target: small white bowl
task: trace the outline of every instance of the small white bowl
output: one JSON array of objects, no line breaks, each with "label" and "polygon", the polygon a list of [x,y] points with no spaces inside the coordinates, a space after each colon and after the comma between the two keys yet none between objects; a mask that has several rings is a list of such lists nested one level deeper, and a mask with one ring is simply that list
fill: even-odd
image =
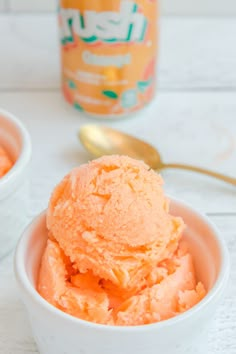
[{"label": "small white bowl", "polygon": [[6,149],[14,163],[14,165],[7,174],[0,179],[0,252],[0,258],[1,258],[13,249],[27,222],[27,211],[29,198],[28,183],[28,168],[31,156],[31,144],[29,135],[22,123],[13,115],[3,110],[0,110],[0,145]]},{"label": "small white bowl", "polygon": [[226,288],[229,275],[229,256],[223,240],[215,226],[206,218],[184,203],[171,199],[171,214],[182,216],[187,226],[183,237],[188,243],[193,255],[198,278],[204,283],[208,293],[201,302],[186,312],[171,319],[153,324],[130,327],[119,327],[96,324],[75,318],[57,309],[44,300],[36,290],[37,276],[41,258],[47,239],[47,232],[45,220],[45,212],[38,216],[25,231],[18,245],[15,256],[15,272],[22,299],[27,309],[35,340],[41,354],[158,354],[207,354],[207,330]]}]

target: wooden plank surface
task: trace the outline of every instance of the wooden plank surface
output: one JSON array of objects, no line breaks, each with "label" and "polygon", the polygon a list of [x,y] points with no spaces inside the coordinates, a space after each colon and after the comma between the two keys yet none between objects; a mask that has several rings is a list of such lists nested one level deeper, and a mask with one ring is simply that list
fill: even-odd
[{"label": "wooden plank surface", "polygon": [[38,1],[26,0],[8,0],[9,4],[9,9],[10,11],[21,12],[39,12],[56,11],[57,7],[57,0],[42,0]]},{"label": "wooden plank surface", "polygon": [[0,11],[4,11],[5,9],[5,0],[0,0]]},{"label": "wooden plank surface", "polygon": [[236,14],[236,4],[235,0],[226,0],[222,1],[218,0],[166,0],[160,0],[161,7],[164,14],[173,15],[185,15],[190,16],[188,15],[201,16],[231,16]]},{"label": "wooden plank surface", "polygon": [[[140,112],[137,116],[127,120],[122,120],[106,123],[126,132],[134,134],[148,141],[159,149],[165,161],[181,162],[194,164],[236,176],[236,121],[235,117],[236,107],[235,93],[173,93],[161,92],[154,101],[144,112]],[[90,122],[96,122],[81,114],[66,104],[59,92],[24,92],[20,93],[0,93],[0,106],[17,114],[28,127],[33,141],[32,182],[32,196],[37,206],[36,213],[45,207],[49,194],[56,182],[74,166],[86,162],[89,157],[77,140],[77,133],[81,125]],[[167,170],[162,173],[166,181],[165,186],[167,192],[179,198],[186,200],[205,212],[236,212],[236,191],[235,187],[195,174],[173,170]]]},{"label": "wooden plank surface", "polygon": [[[187,15],[220,16],[231,16],[236,14],[236,5],[235,0],[225,0],[223,1],[217,0],[159,0],[162,11],[164,14],[179,15]],[[29,0],[6,0],[11,11],[23,12],[52,11],[56,11],[57,1],[55,0],[41,0],[40,2]]]},{"label": "wooden plank surface", "polygon": [[[236,34],[236,21],[232,18],[226,18],[219,20],[215,18],[169,18],[161,19],[160,48],[158,83],[160,89],[169,90],[234,90],[236,86],[236,72],[235,68],[236,56],[236,47],[234,41]],[[48,14],[39,16],[27,15],[18,16],[14,15],[0,15],[0,39],[1,47],[0,66],[0,90],[16,90],[31,89],[35,90],[54,89],[59,88],[59,53],[57,44],[58,40],[56,16]]]}]

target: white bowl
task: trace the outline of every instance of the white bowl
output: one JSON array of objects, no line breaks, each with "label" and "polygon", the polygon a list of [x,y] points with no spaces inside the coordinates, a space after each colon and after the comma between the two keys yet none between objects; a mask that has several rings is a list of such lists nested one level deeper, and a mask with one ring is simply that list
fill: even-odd
[{"label": "white bowl", "polygon": [[4,147],[12,158],[14,165],[7,174],[0,179],[0,241],[1,245],[0,250],[0,258],[7,254],[15,245],[17,240],[21,234],[27,222],[27,210],[29,198],[28,185],[28,168],[31,156],[31,144],[29,135],[22,123],[13,115],[0,109],[0,145]]},{"label": "white bowl", "polygon": [[229,274],[229,255],[219,232],[209,220],[182,202],[171,200],[171,214],[182,216],[187,226],[183,236],[187,241],[193,255],[198,278],[202,281],[209,292],[201,302],[186,312],[171,319],[153,324],[130,327],[119,327],[96,324],[75,318],[55,308],[42,298],[36,290],[37,276],[41,258],[47,239],[47,232],[45,220],[45,212],[38,216],[25,231],[18,245],[15,256],[15,272],[22,299],[27,309],[35,340],[41,354],[200,354],[207,354],[206,336],[207,330],[225,290]]}]

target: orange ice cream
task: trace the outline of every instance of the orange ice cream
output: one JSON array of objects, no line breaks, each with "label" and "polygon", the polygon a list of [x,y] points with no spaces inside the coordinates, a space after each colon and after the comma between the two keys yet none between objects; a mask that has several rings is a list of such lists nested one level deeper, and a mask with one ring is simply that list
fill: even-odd
[{"label": "orange ice cream", "polygon": [[2,177],[11,169],[12,165],[13,165],[11,160],[6,151],[0,146],[0,178]]},{"label": "orange ice cream", "polygon": [[182,219],[169,214],[169,203],[163,192],[161,177],[142,162],[123,156],[105,156],[71,171],[55,189],[52,195],[47,212],[47,225],[49,232],[49,238],[42,259],[38,283],[38,292],[51,304],[64,311],[79,318],[98,323],[116,325],[139,325],[151,323],[172,317],[188,309],[201,300],[205,293],[203,285],[197,282],[191,256],[180,240],[184,226]]}]

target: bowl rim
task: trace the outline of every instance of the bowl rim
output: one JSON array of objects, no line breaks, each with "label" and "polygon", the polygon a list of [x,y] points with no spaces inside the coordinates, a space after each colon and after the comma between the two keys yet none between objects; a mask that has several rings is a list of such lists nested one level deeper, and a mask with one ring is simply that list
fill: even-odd
[{"label": "bowl rim", "polygon": [[22,256],[27,245],[35,225],[36,224],[44,219],[46,215],[46,210],[37,215],[27,227],[24,231],[19,241],[15,252],[14,261],[14,268],[15,276],[19,286],[32,300],[35,304],[51,314],[61,320],[65,321],[78,326],[82,326],[85,328],[98,331],[109,331],[120,333],[131,333],[144,332],[152,330],[156,330],[178,325],[193,316],[204,310],[213,299],[223,292],[228,282],[230,270],[230,259],[228,250],[224,239],[221,237],[220,232],[213,222],[204,214],[197,209],[192,207],[189,203],[183,202],[182,200],[168,196],[170,202],[175,204],[178,207],[184,207],[199,217],[211,230],[217,242],[219,248],[221,259],[221,265],[219,273],[213,286],[202,300],[190,309],[169,319],[154,323],[144,325],[128,326],[114,326],[103,324],[99,324],[80,319],[66,313],[58,309],[46,301],[37,291],[30,281],[26,273],[24,264],[24,260]]},{"label": "bowl rim", "polygon": [[6,190],[10,186],[16,181],[29,163],[31,158],[32,148],[30,136],[27,130],[21,121],[13,114],[5,110],[0,109],[0,115],[4,119],[13,123],[20,135],[22,140],[22,150],[18,158],[12,167],[0,180],[0,192],[2,189],[3,193],[1,194],[5,194]]}]

